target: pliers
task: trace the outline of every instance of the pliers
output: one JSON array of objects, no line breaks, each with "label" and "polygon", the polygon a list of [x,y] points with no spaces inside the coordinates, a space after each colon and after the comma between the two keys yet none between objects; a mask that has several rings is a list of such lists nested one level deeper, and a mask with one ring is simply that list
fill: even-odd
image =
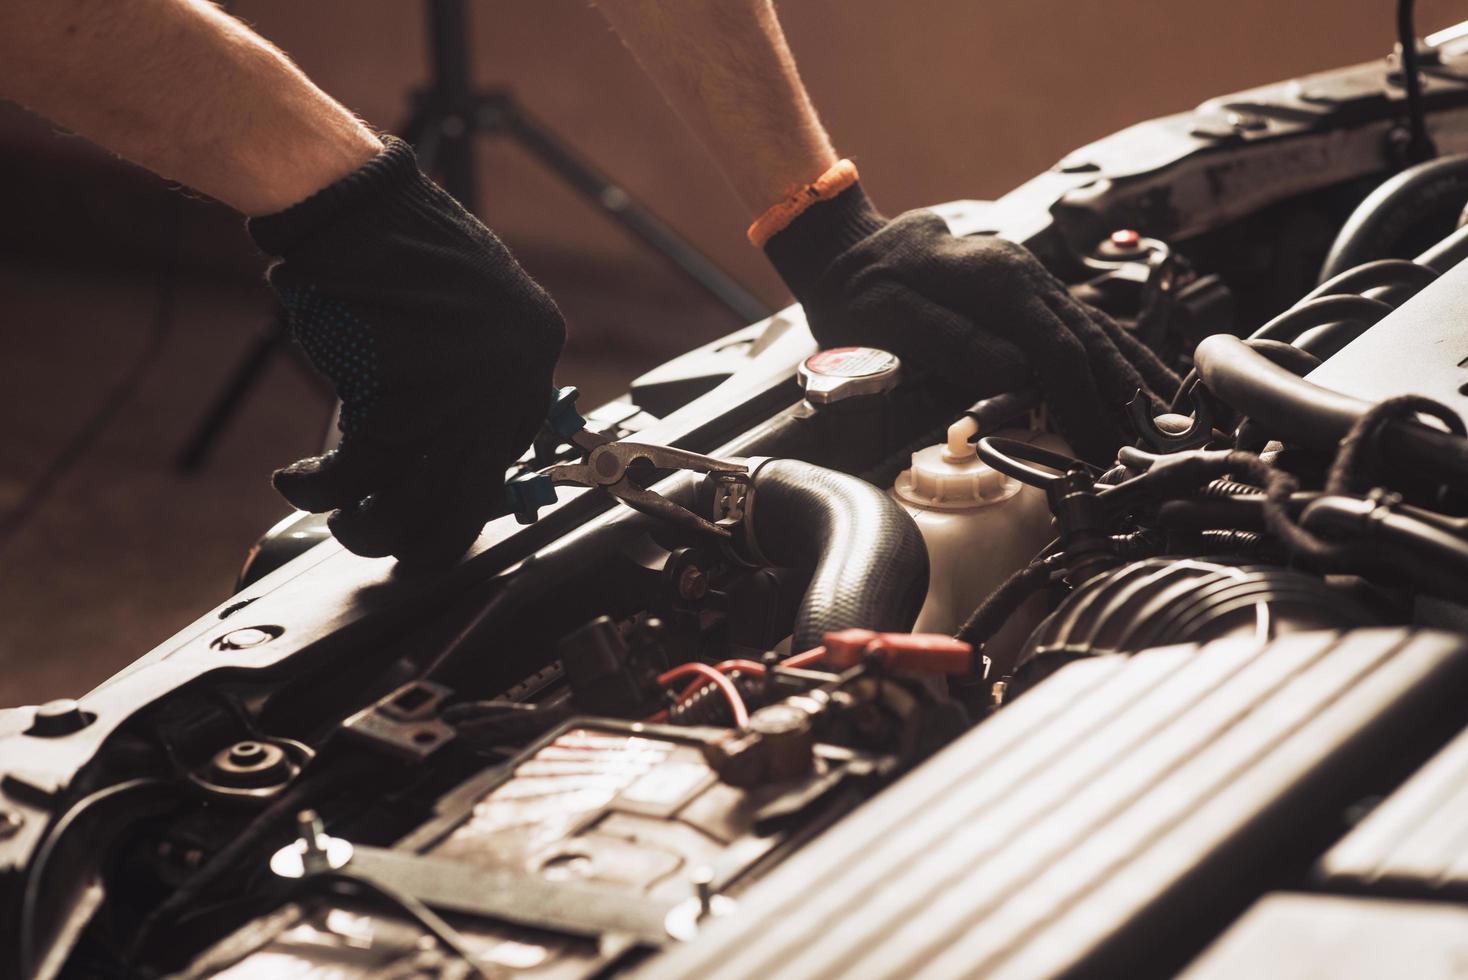
[{"label": "pliers", "polygon": [[682,470],[715,475],[723,483],[741,485],[747,482],[748,466],[672,447],[616,441],[588,430],[584,419],[574,408],[579,392],[573,387],[554,389],[545,428],[562,442],[568,442],[586,454],[583,462],[553,465],[541,471],[523,474],[509,481],[506,487],[511,510],[522,525],[537,520],[539,507],[555,503],[554,485],[572,485],[602,489],[634,509],[686,528],[730,538],[730,528],[710,521],[655,492],[638,485],[627,477],[629,466],[640,461],[662,470]]}]

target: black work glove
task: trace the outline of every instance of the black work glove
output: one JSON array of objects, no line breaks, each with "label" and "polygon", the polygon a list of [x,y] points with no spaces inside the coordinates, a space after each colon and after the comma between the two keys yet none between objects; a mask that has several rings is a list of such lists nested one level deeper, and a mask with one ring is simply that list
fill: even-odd
[{"label": "black work glove", "polygon": [[273,257],[268,277],[288,312],[293,332],[315,366],[333,382],[341,399],[341,442],[334,452],[296,462],[274,474],[274,486],[295,507],[314,512],[333,511],[328,526],[345,547],[366,557],[393,555],[406,564],[439,565],[453,561],[474,541],[486,520],[504,512],[504,472],[536,435],[549,407],[553,368],[564,342],[564,323],[553,301],[522,269],[495,235],[420,171],[409,145],[388,136],[384,152],[347,177],[283,212],[247,222],[255,242]]},{"label": "black work glove", "polygon": [[1107,465],[1125,440],[1124,407],[1140,388],[1171,395],[1179,380],[1154,354],[1102,312],[1080,302],[1024,247],[993,237],[953,237],[942,219],[928,211],[913,211],[890,221],[874,210],[858,184],[829,200],[812,205],[766,243],[765,252],[803,307],[815,338],[824,346],[856,345],[886,348],[977,398],[1036,384],[1048,405],[1054,426],[1085,459]]}]

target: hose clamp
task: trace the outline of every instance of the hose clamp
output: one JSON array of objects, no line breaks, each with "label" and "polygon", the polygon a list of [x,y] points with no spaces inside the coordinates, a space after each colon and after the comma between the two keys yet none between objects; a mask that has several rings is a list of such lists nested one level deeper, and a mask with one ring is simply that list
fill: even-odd
[{"label": "hose clamp", "polygon": [[[756,477],[761,468],[772,461],[773,457],[750,457],[744,460],[748,469],[742,476],[742,494],[738,505],[743,514],[739,522],[739,532],[725,547],[726,553],[740,563],[749,567],[764,568],[773,564],[758,546],[754,525],[756,506]],[[718,498],[723,489],[716,486],[715,521],[720,519]]]},{"label": "hose clamp", "polygon": [[1402,502],[1402,495],[1377,486],[1370,491],[1366,498],[1372,506],[1362,517],[1363,530],[1371,537],[1375,534],[1392,514],[1394,508]]}]

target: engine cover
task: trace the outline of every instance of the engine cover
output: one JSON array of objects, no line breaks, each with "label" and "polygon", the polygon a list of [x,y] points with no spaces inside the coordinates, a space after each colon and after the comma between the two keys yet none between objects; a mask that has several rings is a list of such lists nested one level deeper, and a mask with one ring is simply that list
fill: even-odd
[{"label": "engine cover", "polygon": [[1310,382],[1369,401],[1410,394],[1429,397],[1446,405],[1462,415],[1468,415],[1468,263],[1459,263],[1307,375]]}]

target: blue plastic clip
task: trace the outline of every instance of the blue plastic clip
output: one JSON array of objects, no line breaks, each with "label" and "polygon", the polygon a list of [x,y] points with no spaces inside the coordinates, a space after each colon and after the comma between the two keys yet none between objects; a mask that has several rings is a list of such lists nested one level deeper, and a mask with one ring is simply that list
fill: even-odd
[{"label": "blue plastic clip", "polygon": [[[539,437],[534,447],[536,463],[548,462],[553,456],[558,443],[569,442],[587,427],[585,420],[576,410],[575,405],[580,391],[574,386],[559,388],[553,386],[544,428],[553,438]],[[505,491],[509,509],[520,524],[531,524],[538,520],[538,508],[555,503],[557,499],[551,478],[547,474],[530,472],[516,477],[506,484]]]},{"label": "blue plastic clip", "polygon": [[585,420],[576,410],[575,404],[579,396],[579,391],[574,385],[561,388],[553,388],[551,404],[546,419],[546,428],[564,441],[569,441],[571,437],[585,428],[586,424]]},{"label": "blue plastic clip", "polygon": [[514,513],[518,523],[525,525],[533,524],[538,518],[538,511],[540,507],[554,504],[558,499],[551,479],[548,475],[540,473],[526,473],[512,479],[505,485],[505,489],[510,511]]}]

